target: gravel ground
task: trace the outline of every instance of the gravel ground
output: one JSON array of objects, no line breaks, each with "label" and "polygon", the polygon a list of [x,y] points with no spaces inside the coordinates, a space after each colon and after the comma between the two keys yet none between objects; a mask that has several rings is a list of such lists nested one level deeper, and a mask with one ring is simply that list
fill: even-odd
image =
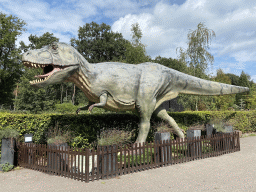
[{"label": "gravel ground", "polygon": [[17,170],[5,173],[0,173],[0,189],[4,192],[16,192],[39,191],[49,191],[53,192],[64,191],[69,191],[82,192],[88,191],[92,192],[103,191],[110,192],[151,191],[163,191],[182,192],[207,191],[214,192],[218,191],[239,192],[243,191],[256,192],[256,137],[251,137],[241,138],[241,151],[220,156],[170,166],[121,176],[113,179],[96,181],[87,183],[62,177],[50,175],[28,169]]}]

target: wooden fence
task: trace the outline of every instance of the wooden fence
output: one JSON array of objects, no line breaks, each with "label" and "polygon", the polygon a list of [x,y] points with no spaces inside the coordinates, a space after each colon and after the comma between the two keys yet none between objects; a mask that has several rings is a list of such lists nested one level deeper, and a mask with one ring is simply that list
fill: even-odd
[{"label": "wooden fence", "polygon": [[213,157],[237,151],[240,151],[240,145],[239,134],[235,132],[230,134],[214,135],[210,137],[203,136],[191,139],[168,140],[167,142],[155,142],[145,143],[133,146],[121,147],[121,144],[117,145],[101,147],[97,147],[97,150],[83,149],[64,147],[55,147],[38,144],[28,144],[20,143],[18,146],[18,165],[24,167],[52,174],[70,178],[87,182],[101,179],[110,178],[125,174],[176,164],[204,158]]}]

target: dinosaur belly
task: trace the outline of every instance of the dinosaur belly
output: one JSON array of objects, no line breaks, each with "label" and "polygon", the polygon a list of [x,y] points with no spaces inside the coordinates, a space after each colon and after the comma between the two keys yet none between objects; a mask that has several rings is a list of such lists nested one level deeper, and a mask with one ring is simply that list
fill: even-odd
[{"label": "dinosaur belly", "polygon": [[[135,102],[128,93],[127,96],[125,93],[122,98],[122,99],[113,98],[110,92],[106,105],[102,108],[112,111],[127,111],[134,110],[135,108]],[[75,84],[79,89],[83,91],[88,100],[93,102],[98,103],[100,102],[99,98],[96,93],[95,95],[91,89],[91,85],[90,83],[81,72],[78,72],[68,78],[68,81],[75,83]]]},{"label": "dinosaur belly", "polygon": [[127,111],[134,110],[135,108],[135,102],[130,102],[117,100],[110,96],[109,95],[106,105],[105,104],[104,108],[111,111]]}]

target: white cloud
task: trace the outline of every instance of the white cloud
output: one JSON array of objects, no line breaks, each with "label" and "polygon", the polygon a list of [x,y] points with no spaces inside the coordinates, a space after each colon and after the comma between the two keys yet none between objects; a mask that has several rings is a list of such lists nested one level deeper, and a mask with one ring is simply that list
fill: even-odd
[{"label": "white cloud", "polygon": [[[190,29],[195,30],[199,22],[203,22],[208,29],[212,29],[216,34],[216,38],[213,37],[209,52],[216,56],[220,56],[224,54],[235,58],[239,63],[254,60],[256,59],[255,50],[256,37],[255,33],[256,23],[256,1],[248,1],[248,4],[243,1],[218,0],[214,1],[208,0],[187,0],[183,5],[171,5],[161,2],[157,3],[153,12],[147,14],[143,13],[139,14],[130,14],[120,18],[112,25],[112,30],[123,33],[124,37],[130,39],[130,27],[133,22],[138,22],[142,30],[143,35],[142,39],[142,43],[149,45],[146,49],[149,55],[153,57],[159,55],[167,57],[178,58],[175,49],[179,47],[187,48],[187,35]],[[155,34],[153,29],[157,29]]]},{"label": "white cloud", "polygon": [[252,79],[255,83],[256,81],[256,75],[252,75],[251,77],[251,81]]},{"label": "white cloud", "polygon": [[[101,20],[113,21],[112,30],[117,32],[121,32],[126,39],[131,40],[132,36],[131,29],[132,24],[138,22],[143,34],[142,43],[146,45],[146,51],[153,59],[157,56],[177,58],[176,48],[181,47],[187,49],[187,35],[190,29],[195,30],[199,22],[203,22],[208,29],[212,29],[216,34],[216,38],[213,38],[208,51],[216,57],[229,57],[235,60],[234,65],[230,60],[216,63],[215,66],[221,66],[227,71],[245,69],[246,62],[252,61],[256,61],[256,35],[255,31],[256,27],[256,0],[222,0],[186,0],[182,5],[172,4],[166,0],[142,0],[138,1],[132,0],[96,0],[92,1],[86,0],[68,0],[55,2],[27,0],[0,0],[2,6],[0,9],[3,13],[14,15],[23,20],[27,23],[28,32],[24,32],[22,36],[18,37],[18,41],[22,40],[28,45],[28,37],[30,34],[40,36],[47,32],[52,33],[63,42],[69,43],[70,37],[77,37],[78,27],[94,21],[100,24]],[[67,31],[71,36],[63,34]]]},{"label": "white cloud", "polygon": [[28,33],[22,33],[22,35],[17,37],[16,46],[19,47],[20,46],[19,42],[22,41],[26,44],[24,45],[28,45],[30,43],[28,39],[28,37],[32,34]]},{"label": "white cloud", "polygon": [[218,66],[218,68],[224,69],[228,69],[226,70],[231,69],[245,69],[245,64],[243,63],[233,63],[225,62],[221,62]]},{"label": "white cloud", "polygon": [[256,54],[255,52],[251,52],[248,50],[244,51],[246,50],[240,50],[242,51],[238,51],[234,53],[231,53],[231,56],[235,58],[237,61],[241,62],[252,61],[256,61]]},{"label": "white cloud", "polygon": [[[72,34],[73,37],[78,35],[77,34],[79,26],[83,26],[86,22],[90,23],[92,20],[92,16],[97,21],[101,20],[102,17],[114,19],[124,15],[130,12],[135,13],[141,11],[141,9],[139,9],[139,5],[144,3],[136,2],[128,0],[121,1],[117,0],[102,0],[86,1],[82,0],[78,1],[69,0],[61,4],[59,0],[58,4],[55,2],[51,2],[52,4],[42,1],[32,1],[15,0],[11,1],[5,1],[4,6],[3,12],[8,14],[12,14],[23,20],[27,23],[27,29],[34,35],[39,36],[44,31],[48,32],[55,31],[61,34],[64,32],[68,32]],[[28,36],[24,33],[19,39],[24,39]],[[142,10],[148,10],[147,8]]]}]

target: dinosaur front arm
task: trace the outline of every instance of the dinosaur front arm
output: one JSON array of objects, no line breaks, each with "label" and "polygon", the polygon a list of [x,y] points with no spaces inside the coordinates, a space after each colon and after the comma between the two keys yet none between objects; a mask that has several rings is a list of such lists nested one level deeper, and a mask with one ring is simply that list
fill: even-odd
[{"label": "dinosaur front arm", "polygon": [[107,97],[108,97],[107,93],[103,93],[100,97],[100,103],[96,103],[90,106],[88,110],[89,110],[90,113],[94,107],[104,107],[106,105],[107,101]]}]

